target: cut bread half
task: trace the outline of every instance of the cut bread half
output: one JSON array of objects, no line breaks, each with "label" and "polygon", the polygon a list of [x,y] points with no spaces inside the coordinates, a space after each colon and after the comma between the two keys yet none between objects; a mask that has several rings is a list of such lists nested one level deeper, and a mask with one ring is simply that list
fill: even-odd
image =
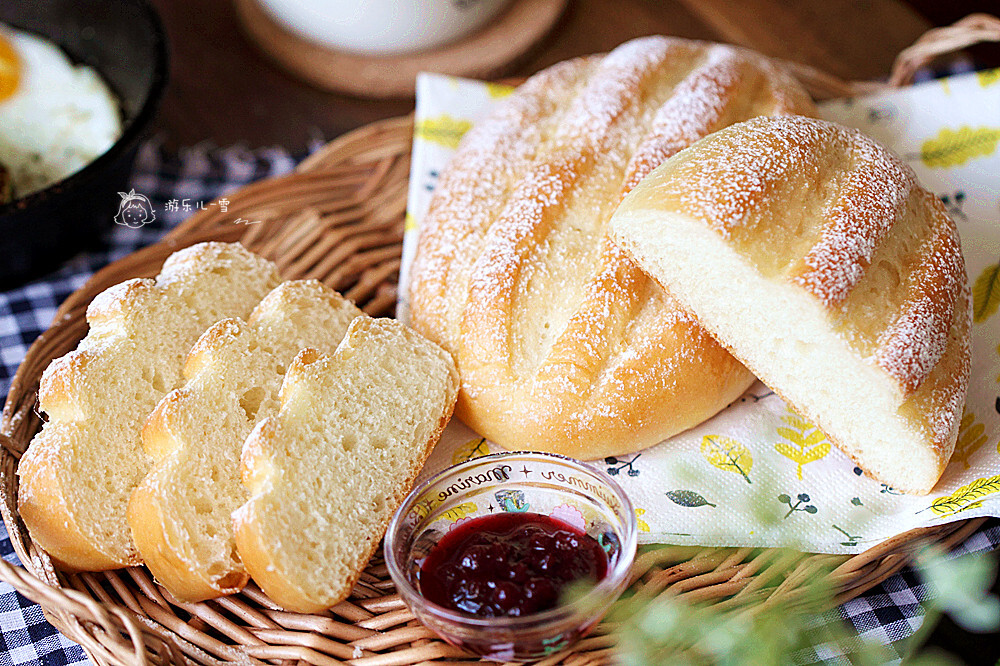
[{"label": "cut bread half", "polygon": [[74,570],[104,570],[140,564],[125,515],[130,494],[149,469],[150,461],[140,445],[140,431],[148,414],[164,395],[181,384],[184,358],[200,334],[211,324],[225,317],[244,316],[280,281],[274,265],[236,244],[211,242],[196,245],[169,256],[156,279],[132,279],[96,295],[86,313],[91,329],[75,351],[53,361],[42,375],[38,400],[48,419],[18,464],[18,508],[34,542],[46,550],[63,569]]},{"label": "cut bread half", "polygon": [[928,493],[938,480],[954,448],[970,374],[970,293],[956,229],[936,197],[917,185],[912,171],[890,152],[856,131],[811,118],[758,118],[721,131],[691,146],[658,168],[625,199],[612,220],[612,237],[646,272],[659,282],[719,341],[796,410],[811,419],[866,472],[890,486],[909,493]]},{"label": "cut bread half", "polygon": [[278,393],[286,370],[298,352],[309,346],[333,354],[352,320],[364,315],[358,308],[331,289],[314,280],[284,282],[265,297],[246,320],[231,318],[214,323],[196,342],[187,359],[184,372],[186,383],[163,398],[149,417],[142,432],[142,445],[155,464],[132,494],[127,515],[137,549],[153,575],[180,601],[198,601],[237,592],[249,578],[236,552],[231,513],[248,499],[239,477],[239,461],[243,442],[257,423],[278,411]]},{"label": "cut bread half", "polygon": [[284,609],[300,612],[317,612],[345,600],[383,536],[392,515],[409,490],[452,413],[458,390],[458,375],[449,353],[394,320],[364,318],[353,321],[343,342],[331,357],[308,348],[296,357],[282,383],[279,414],[261,421],[247,440],[242,455],[242,479],[252,497],[233,514],[238,552],[255,582]]}]

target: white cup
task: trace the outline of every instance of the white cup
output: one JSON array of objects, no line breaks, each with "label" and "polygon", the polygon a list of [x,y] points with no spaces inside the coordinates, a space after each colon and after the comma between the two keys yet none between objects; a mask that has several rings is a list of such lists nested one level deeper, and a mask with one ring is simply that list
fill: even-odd
[{"label": "white cup", "polygon": [[510,0],[258,0],[262,7],[275,19],[291,31],[308,40],[328,48],[365,55],[382,56],[425,50],[457,40],[487,23],[506,7]]}]

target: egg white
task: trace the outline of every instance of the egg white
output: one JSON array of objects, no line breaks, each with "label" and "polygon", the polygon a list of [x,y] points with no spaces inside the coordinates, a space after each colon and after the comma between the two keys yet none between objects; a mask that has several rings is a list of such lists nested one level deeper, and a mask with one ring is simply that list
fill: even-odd
[{"label": "egg white", "polygon": [[8,98],[0,101],[0,164],[8,170],[13,183],[15,196],[22,197],[71,175],[106,151],[121,136],[122,126],[118,100],[93,68],[75,64],[53,43],[36,35],[0,25],[3,35],[17,51],[21,64],[21,77],[16,91]]}]

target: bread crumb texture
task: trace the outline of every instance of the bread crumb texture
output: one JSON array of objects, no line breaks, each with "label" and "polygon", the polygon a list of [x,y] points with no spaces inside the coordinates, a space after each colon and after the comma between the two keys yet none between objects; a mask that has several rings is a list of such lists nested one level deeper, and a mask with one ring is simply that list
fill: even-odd
[{"label": "bread crumb texture", "polygon": [[281,384],[279,413],[262,421],[249,436],[242,454],[243,479],[251,499],[234,514],[238,551],[252,577],[270,597],[286,609],[307,612],[330,607],[345,598],[381,540],[392,514],[408,492],[426,458],[452,413],[458,389],[458,375],[449,353],[394,320],[361,318],[353,321],[344,340],[331,356],[307,348],[296,357]]},{"label": "bread crumb texture", "polygon": [[211,326],[197,341],[186,359],[184,386],[168,394],[153,410],[142,432],[143,446],[155,464],[133,493],[129,507],[129,521],[138,550],[157,580],[181,601],[195,601],[238,591],[248,578],[236,551],[230,514],[248,499],[239,477],[239,460],[243,442],[256,424],[278,411],[278,394],[284,374],[297,353],[308,346],[333,354],[352,320],[363,315],[359,309],[331,289],[314,280],[284,282],[265,297],[246,320],[227,318]]},{"label": "bread crumb texture", "polygon": [[211,242],[196,245],[170,255],[156,279],[132,279],[98,294],[88,308],[89,331],[76,350],[52,362],[42,375],[39,392],[40,409],[49,417],[19,463],[19,511],[34,541],[68,569],[95,570],[109,569],[140,564],[126,520],[126,506],[132,491],[148,470],[151,461],[140,445],[140,432],[147,415],[165,394],[181,385],[184,359],[193,343],[211,323],[228,316],[247,316],[255,304],[280,281],[274,265],[235,244]]}]

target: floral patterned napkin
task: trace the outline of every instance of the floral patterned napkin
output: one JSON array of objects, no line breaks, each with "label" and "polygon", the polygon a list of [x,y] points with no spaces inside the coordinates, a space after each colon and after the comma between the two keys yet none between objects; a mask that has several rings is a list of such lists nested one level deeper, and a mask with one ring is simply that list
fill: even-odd
[{"label": "floral patterned napkin", "polygon": [[[807,552],[856,553],[908,529],[985,515],[1000,516],[1000,230],[1000,69],[942,79],[869,97],[833,101],[821,105],[821,117],[860,129],[890,147],[914,168],[922,185],[940,196],[959,227],[974,297],[973,359],[970,391],[955,453],[941,481],[929,497],[908,496],[868,478],[811,423],[792,412],[781,399],[759,382],[738,400],[706,423],[641,452],[592,462],[620,481],[635,506],[643,542],[710,546],[793,547]],[[499,98],[511,93],[506,87],[426,73],[418,78],[416,119],[398,317],[407,320],[406,283],[420,221],[424,217],[437,177],[467,130]],[[448,427],[424,470],[425,477],[451,464],[501,449],[455,420]]]}]

